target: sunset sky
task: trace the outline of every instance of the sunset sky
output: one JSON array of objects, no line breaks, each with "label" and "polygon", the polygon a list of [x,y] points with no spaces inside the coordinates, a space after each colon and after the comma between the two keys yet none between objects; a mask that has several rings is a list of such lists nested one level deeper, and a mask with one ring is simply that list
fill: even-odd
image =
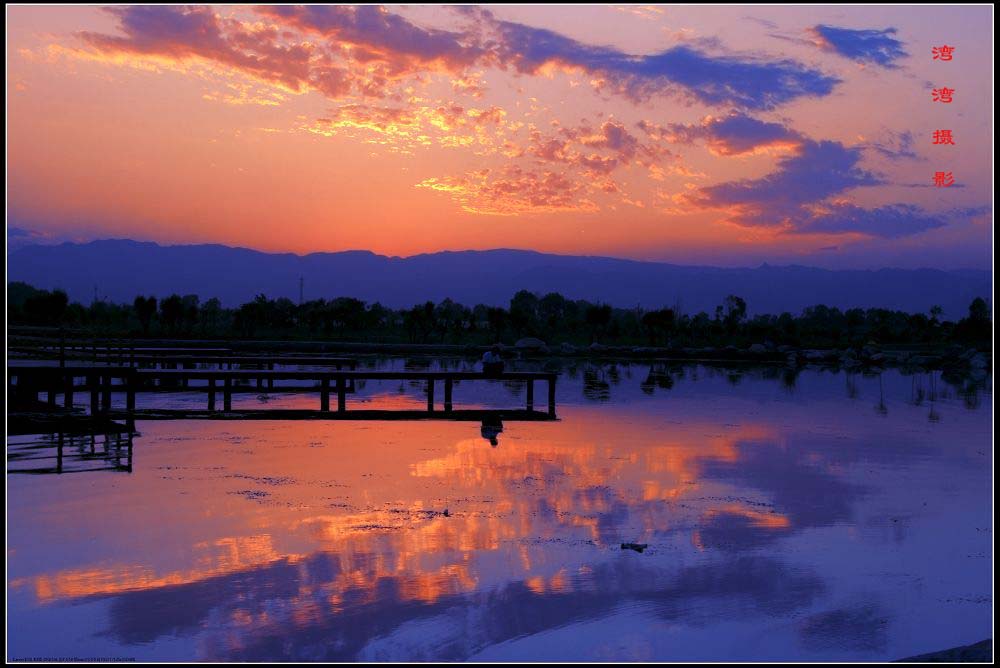
[{"label": "sunset sky", "polygon": [[[792,263],[832,267],[989,268],[992,231],[992,8],[987,6],[840,7],[592,6],[367,6],[7,7],[8,243],[127,238],[170,243],[217,243],[293,253],[363,249],[391,255],[499,247],[725,266]],[[934,130],[951,130],[956,145],[933,145]],[[934,60],[933,47],[954,46],[952,61]],[[932,90],[953,89],[952,103],[934,102]],[[953,173],[952,187],[933,186],[938,171]]]}]

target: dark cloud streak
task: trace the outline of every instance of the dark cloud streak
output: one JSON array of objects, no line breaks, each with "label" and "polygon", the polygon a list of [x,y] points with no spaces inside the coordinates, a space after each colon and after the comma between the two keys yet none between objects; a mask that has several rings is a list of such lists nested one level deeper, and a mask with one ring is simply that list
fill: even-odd
[{"label": "dark cloud streak", "polygon": [[705,118],[699,125],[670,124],[667,128],[671,141],[682,144],[689,144],[702,139],[713,152],[723,155],[741,155],[767,146],[798,144],[802,141],[801,135],[779,123],[762,121],[739,112],[734,111],[725,116]]},{"label": "dark cloud streak", "polygon": [[896,61],[909,55],[903,48],[903,43],[893,37],[897,32],[896,28],[878,29],[852,29],[820,24],[814,27],[811,32],[820,40],[823,47],[856,62],[873,64],[892,69],[897,68]]},{"label": "dark cloud streak", "polygon": [[886,184],[882,177],[860,167],[864,147],[847,147],[835,141],[818,141],[802,138],[796,153],[779,161],[777,170],[761,178],[727,182],[703,188],[688,197],[687,201],[697,207],[728,209],[730,213],[729,222],[740,226],[775,228],[790,234],[860,234],[871,237],[895,239],[910,236],[947,225],[946,217],[931,214],[916,206],[897,203],[869,209],[836,200],[845,192],[853,188]]},{"label": "dark cloud streak", "polygon": [[577,67],[606,78],[608,89],[638,101],[664,91],[679,90],[701,103],[712,106],[724,105],[757,110],[768,110],[802,97],[822,97],[830,94],[839,79],[789,59],[772,59],[754,56],[710,55],[687,45],[679,45],[655,54],[638,56],[626,54],[613,48],[587,45],[549,30],[496,20],[495,26],[499,36],[498,56],[501,64],[510,66],[522,73],[533,74],[549,63]]}]

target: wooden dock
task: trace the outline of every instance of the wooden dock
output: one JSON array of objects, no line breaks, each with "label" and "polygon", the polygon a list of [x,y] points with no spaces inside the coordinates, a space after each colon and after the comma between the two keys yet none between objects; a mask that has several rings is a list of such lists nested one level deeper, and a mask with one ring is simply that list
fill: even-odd
[{"label": "wooden dock", "polygon": [[[476,412],[455,411],[453,397],[455,383],[490,380],[524,382],[526,389],[525,408],[505,411],[509,419],[556,419],[555,389],[557,374],[553,372],[507,372],[496,376],[468,371],[415,371],[248,369],[144,369],[131,366],[72,366],[8,365],[9,395],[15,399],[7,411],[17,410],[17,404],[31,404],[39,402],[39,393],[45,394],[47,406],[56,408],[61,394],[64,411],[73,409],[75,392],[90,392],[90,416],[112,416],[111,393],[125,393],[127,402],[124,411],[114,411],[114,415],[123,417],[132,429],[136,418],[159,419],[201,417],[233,418],[232,398],[234,394],[258,391],[265,383],[274,391],[320,394],[318,410],[288,410],[276,409],[238,412],[243,417],[277,419],[377,419],[370,410],[348,411],[347,396],[357,380],[391,380],[426,382],[427,411],[401,410],[376,412],[387,419],[425,419],[439,416],[448,419],[475,419]],[[148,392],[186,392],[202,391],[207,394],[206,409],[202,411],[139,410],[136,405],[136,394]],[[535,382],[544,382],[547,386],[547,411],[535,411]],[[442,411],[438,411],[435,393],[437,384],[442,384],[443,394]],[[277,381],[311,381],[311,385],[277,386]],[[331,396],[336,396],[336,410],[331,409]],[[204,381],[203,385],[192,386],[190,381]]]},{"label": "wooden dock", "polygon": [[176,352],[182,349],[166,349],[162,352],[154,353],[150,349],[91,354],[68,351],[62,356],[59,351],[24,349],[19,352],[31,353],[32,357],[22,359],[27,363],[43,359],[59,360],[63,362],[71,361],[75,363],[86,362],[111,366],[131,366],[139,368],[196,368],[209,365],[218,368],[263,368],[272,369],[276,366],[320,366],[338,369],[355,369],[357,364],[355,359],[346,357],[321,355],[238,355],[227,352],[223,349],[214,349],[210,352]]}]

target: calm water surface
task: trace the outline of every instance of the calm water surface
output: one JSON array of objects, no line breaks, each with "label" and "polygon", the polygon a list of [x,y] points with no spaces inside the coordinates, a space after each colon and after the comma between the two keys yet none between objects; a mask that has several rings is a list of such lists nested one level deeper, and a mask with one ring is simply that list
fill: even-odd
[{"label": "calm water surface", "polygon": [[[104,470],[58,475],[16,475],[8,462],[8,657],[129,657],[166,660],[521,660],[885,660],[973,642],[992,636],[991,381],[955,388],[935,374],[863,376],[808,369],[794,377],[781,370],[582,364],[562,370],[557,422],[505,422],[493,448],[477,422],[140,421],[130,471]],[[423,386],[397,382],[369,383],[348,398],[348,407],[422,407]],[[523,404],[523,387],[478,381],[455,387],[456,406],[516,407]],[[139,407],[203,405],[205,395],[140,395]],[[270,406],[318,406],[317,395],[274,395]],[[66,468],[93,468],[105,446],[98,440],[95,458],[66,460]],[[251,392],[233,405],[259,407],[263,399]],[[643,553],[620,549],[623,541],[649,544]],[[402,360],[382,360],[379,368],[403,368]],[[9,452],[26,439],[10,438]]]}]

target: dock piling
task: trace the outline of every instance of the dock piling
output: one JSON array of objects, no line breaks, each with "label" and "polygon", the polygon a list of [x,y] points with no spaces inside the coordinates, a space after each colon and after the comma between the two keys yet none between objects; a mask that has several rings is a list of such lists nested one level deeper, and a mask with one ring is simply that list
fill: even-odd
[{"label": "dock piling", "polygon": [[99,397],[98,376],[95,374],[87,374],[87,385],[89,386],[91,395],[90,408],[91,417],[96,417],[99,412]]},{"label": "dock piling", "polygon": [[554,373],[548,380],[548,413],[549,417],[554,418],[556,417],[556,400],[555,389],[556,377]]},{"label": "dock piling", "polygon": [[101,409],[103,413],[109,413],[111,409],[111,399],[112,379],[110,375],[103,375],[101,380],[103,388],[102,395],[102,404]]},{"label": "dock piling", "polygon": [[131,434],[135,429],[135,418],[134,418],[136,406],[136,391],[137,379],[134,372],[130,372],[125,379],[126,388],[126,427]]},{"label": "dock piling", "polygon": [[74,392],[74,377],[71,374],[64,379],[64,408],[68,410],[73,408]]}]

